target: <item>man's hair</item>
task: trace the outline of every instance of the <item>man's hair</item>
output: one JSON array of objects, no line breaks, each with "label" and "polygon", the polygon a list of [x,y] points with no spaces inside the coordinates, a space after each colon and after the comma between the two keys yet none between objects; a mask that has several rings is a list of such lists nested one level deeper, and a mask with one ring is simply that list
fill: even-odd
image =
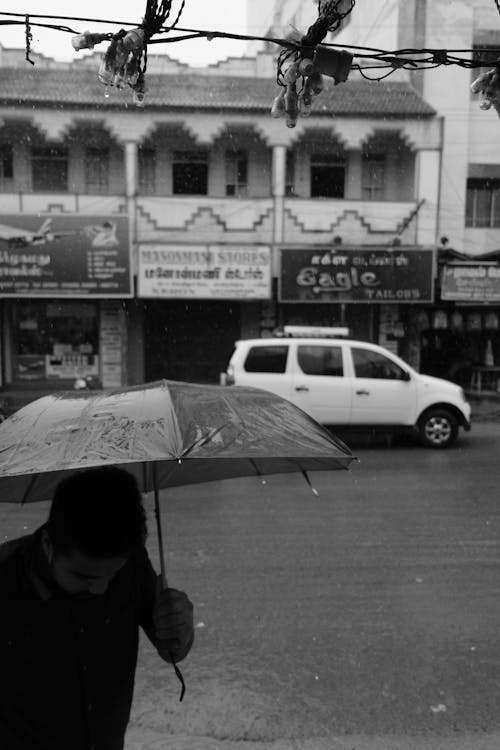
[{"label": "man's hair", "polygon": [[60,482],[55,491],[48,519],[47,529],[56,554],[71,554],[75,549],[89,557],[104,558],[126,556],[135,548],[144,544],[147,537],[146,518],[139,489],[135,478],[123,469],[115,467],[99,467],[72,474]]}]

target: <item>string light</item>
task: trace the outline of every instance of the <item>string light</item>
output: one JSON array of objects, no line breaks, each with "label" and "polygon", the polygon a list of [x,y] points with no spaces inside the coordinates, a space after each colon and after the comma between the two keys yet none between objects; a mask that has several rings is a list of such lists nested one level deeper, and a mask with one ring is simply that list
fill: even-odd
[{"label": "string light", "polygon": [[287,127],[294,128],[299,116],[306,117],[310,115],[313,97],[319,94],[323,88],[322,75],[332,76],[336,84],[347,79],[352,65],[353,55],[344,50],[339,50],[321,45],[327,33],[336,31],[342,21],[354,8],[356,0],[351,0],[347,8],[342,9],[345,5],[345,0],[329,0],[325,3],[318,2],[318,17],[303,36],[294,31],[287,40],[295,45],[289,45],[280,52],[277,64],[277,84],[285,89],[284,94],[278,93],[272,104],[271,113],[273,117],[284,116]]},{"label": "string light", "polygon": [[[331,76],[336,84],[346,80],[351,70],[356,71],[369,80],[380,81],[401,69],[413,71],[452,65],[467,69],[490,68],[472,83],[472,92],[481,94],[481,109],[495,108],[500,115],[500,50],[487,50],[498,54],[498,60],[482,59],[477,49],[450,50],[427,48],[408,48],[391,51],[373,47],[327,43],[323,40],[327,32],[337,30],[346,16],[353,10],[356,0],[331,0],[318,3],[318,18],[303,37],[297,32],[286,38],[237,34],[212,30],[180,28],[178,23],[185,4],[183,0],[173,24],[165,25],[171,13],[172,0],[147,0],[146,11],[142,23],[135,25],[125,21],[68,16],[0,11],[0,26],[13,25],[25,25],[26,60],[34,65],[30,57],[33,26],[73,34],[72,43],[75,50],[90,49],[104,41],[109,41],[107,68],[101,64],[105,95],[109,97],[109,86],[122,87],[128,85],[134,90],[134,101],[137,106],[145,106],[147,51],[148,45],[174,42],[197,38],[211,40],[219,38],[272,43],[282,48],[278,59],[277,82],[281,88],[272,105],[271,112],[272,117],[285,117],[289,126],[293,127],[299,116],[306,117],[310,114],[313,98],[321,93],[323,86],[323,76]],[[117,33],[80,32],[69,26],[53,21],[66,21],[132,27],[128,32],[123,28]],[[293,64],[298,62],[298,74],[295,80],[285,81],[285,76]],[[171,33],[174,29],[184,35],[151,38],[162,33]],[[372,72],[384,69],[383,74],[367,75],[365,71]],[[296,71],[293,67],[287,78],[292,79]],[[496,6],[500,13],[500,0],[494,0]],[[291,89],[286,99],[287,85]]]},{"label": "string light", "polygon": [[471,92],[481,94],[481,102],[479,106],[483,110],[488,110],[493,106],[500,118],[500,70],[497,63],[496,67],[482,74],[471,84]]}]

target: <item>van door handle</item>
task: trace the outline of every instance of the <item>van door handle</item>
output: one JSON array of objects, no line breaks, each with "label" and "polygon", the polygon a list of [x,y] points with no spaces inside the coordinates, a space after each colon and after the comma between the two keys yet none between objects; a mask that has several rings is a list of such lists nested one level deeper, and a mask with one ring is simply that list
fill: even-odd
[{"label": "van door handle", "polygon": [[302,392],[308,392],[309,390],[310,389],[306,386],[303,385],[295,387],[295,391]]},{"label": "van door handle", "polygon": [[366,390],[358,390],[354,393],[356,393],[356,395],[366,395],[366,396],[370,395],[370,392]]}]

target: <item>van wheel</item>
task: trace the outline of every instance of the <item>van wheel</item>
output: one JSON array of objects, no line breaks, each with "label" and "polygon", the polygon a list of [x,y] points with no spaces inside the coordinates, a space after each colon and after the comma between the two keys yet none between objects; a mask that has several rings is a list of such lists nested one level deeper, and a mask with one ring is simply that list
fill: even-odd
[{"label": "van wheel", "polygon": [[423,445],[429,447],[443,449],[448,447],[454,443],[458,435],[458,422],[454,415],[446,409],[440,408],[431,408],[425,412],[420,418],[418,422],[418,431],[420,439]]}]

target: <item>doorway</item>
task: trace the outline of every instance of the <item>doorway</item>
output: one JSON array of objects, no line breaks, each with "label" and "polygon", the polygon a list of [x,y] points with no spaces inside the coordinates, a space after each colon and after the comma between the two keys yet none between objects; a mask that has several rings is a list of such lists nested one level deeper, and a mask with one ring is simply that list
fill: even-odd
[{"label": "doorway", "polygon": [[240,304],[236,302],[216,301],[166,300],[158,301],[147,302],[145,313],[145,371],[147,382],[164,378],[183,381],[214,384],[219,382],[219,373],[225,370],[234,347],[234,342],[240,337]]}]

